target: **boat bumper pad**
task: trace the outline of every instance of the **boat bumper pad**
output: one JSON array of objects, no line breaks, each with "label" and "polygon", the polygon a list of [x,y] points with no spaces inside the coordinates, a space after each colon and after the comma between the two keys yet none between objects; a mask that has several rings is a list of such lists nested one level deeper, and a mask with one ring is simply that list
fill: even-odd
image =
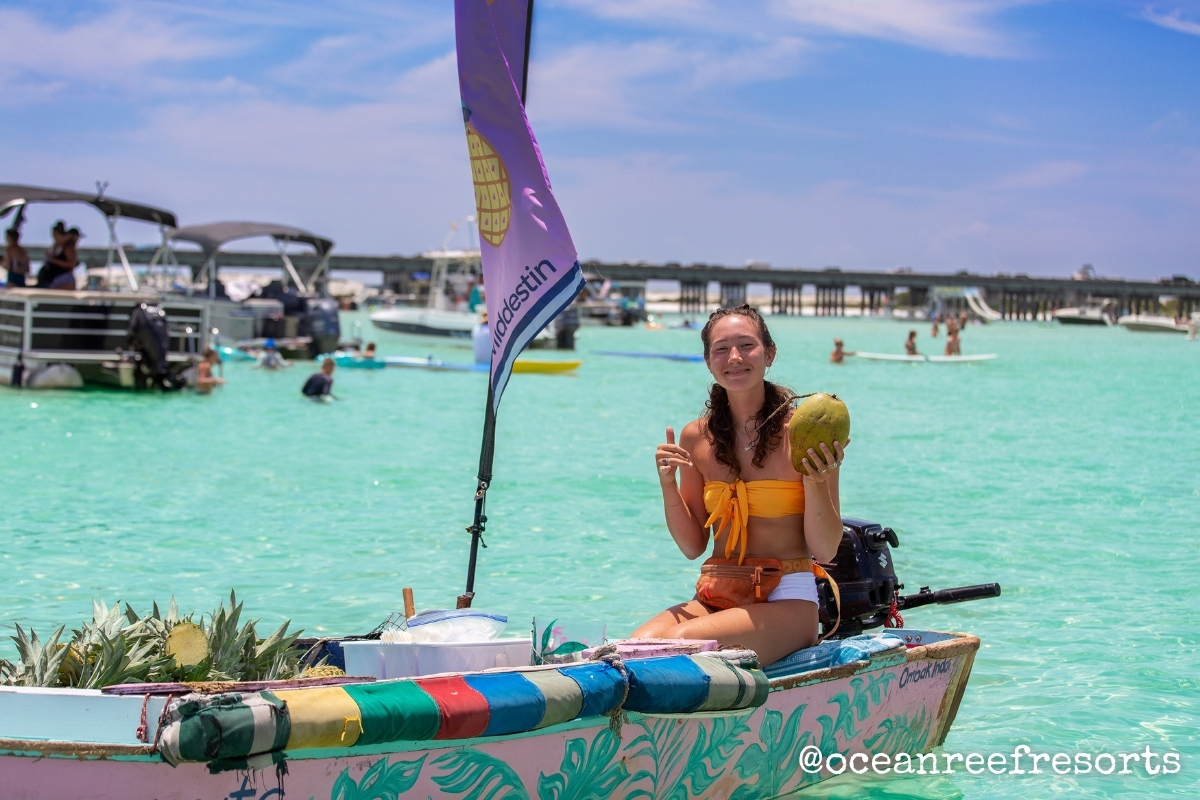
[{"label": "boat bumper pad", "polygon": [[287,690],[186,696],[169,703],[156,742],[161,757],[172,765],[185,762],[234,763],[256,756],[287,750],[349,748],[401,741],[457,740],[526,732],[574,720],[613,714],[620,709],[650,714],[732,710],[757,707],[767,701],[768,678],[750,662],[725,659],[714,654],[669,656],[625,661],[622,669],[600,661],[552,668],[520,669]]}]

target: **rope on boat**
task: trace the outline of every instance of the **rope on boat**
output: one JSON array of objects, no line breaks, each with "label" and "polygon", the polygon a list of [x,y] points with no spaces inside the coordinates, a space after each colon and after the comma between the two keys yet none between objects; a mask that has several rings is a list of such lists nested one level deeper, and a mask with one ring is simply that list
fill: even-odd
[{"label": "rope on boat", "polygon": [[143,703],[140,714],[140,723],[136,730],[136,734],[139,741],[143,743],[148,743],[148,730],[147,713],[148,703],[151,695],[147,692],[144,696]]},{"label": "rope on boat", "polygon": [[619,654],[616,643],[609,643],[598,647],[589,657],[589,661],[603,662],[616,669],[621,675],[623,679],[623,694],[621,700],[614,709],[606,714],[609,718],[609,729],[620,739],[623,724],[629,721],[628,715],[624,708],[624,704],[628,698],[630,684],[627,670]]},{"label": "rope on boat", "polygon": [[904,621],[899,611],[897,599],[893,599],[884,624],[885,628],[900,628],[904,627]]}]

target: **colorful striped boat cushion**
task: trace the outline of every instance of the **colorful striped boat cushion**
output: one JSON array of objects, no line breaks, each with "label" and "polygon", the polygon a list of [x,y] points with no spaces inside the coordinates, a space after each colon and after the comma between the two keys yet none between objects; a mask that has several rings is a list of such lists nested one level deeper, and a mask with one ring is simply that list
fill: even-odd
[{"label": "colorful striped boat cushion", "polygon": [[546,668],[490,672],[252,693],[209,696],[193,695],[171,703],[157,742],[163,758],[173,764],[188,761],[229,761],[275,751],[362,747],[400,741],[454,740],[532,731],[572,720],[607,715],[620,708],[647,713],[678,713],[740,709],[761,705],[767,698],[767,680],[761,671],[742,667],[739,662],[700,654],[625,661],[625,675],[607,663],[595,662]]},{"label": "colorful striped boat cushion", "polygon": [[701,655],[678,655],[668,657],[632,660],[625,664],[629,677],[629,693],[623,706],[625,710],[646,713],[687,713],[695,711],[733,710],[758,706],[765,702],[769,688],[766,677],[760,670],[744,668],[724,659]]},{"label": "colorful striped boat cushion", "polygon": [[244,758],[251,755],[279,750],[287,745],[291,732],[290,716],[287,704],[272,693],[266,691],[252,694],[191,695],[168,705],[165,724],[159,731],[157,746],[162,758],[173,765],[183,762],[203,762]]}]

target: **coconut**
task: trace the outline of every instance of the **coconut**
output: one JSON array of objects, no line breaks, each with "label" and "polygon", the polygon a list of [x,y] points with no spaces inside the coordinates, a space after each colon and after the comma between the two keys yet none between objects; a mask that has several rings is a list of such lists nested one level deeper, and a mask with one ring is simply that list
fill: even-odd
[{"label": "coconut", "polygon": [[794,410],[788,426],[792,463],[797,471],[804,472],[802,461],[808,457],[808,450],[813,449],[824,460],[820,445],[825,444],[832,455],[836,455],[833,445],[835,441],[844,447],[848,441],[850,429],[850,417],[846,404],[835,395],[815,393],[804,399]]},{"label": "coconut", "polygon": [[165,641],[165,652],[173,658],[175,666],[190,666],[198,664],[208,655],[209,644],[207,635],[199,625],[191,622],[179,622],[173,626]]}]

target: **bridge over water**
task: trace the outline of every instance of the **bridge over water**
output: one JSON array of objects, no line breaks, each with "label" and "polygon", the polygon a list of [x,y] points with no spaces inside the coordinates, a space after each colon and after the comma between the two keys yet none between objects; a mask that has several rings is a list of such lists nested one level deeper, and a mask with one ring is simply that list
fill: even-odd
[{"label": "bridge over water", "polygon": [[[749,283],[770,284],[772,313],[800,314],[802,293],[815,294],[817,315],[843,316],[847,310],[847,289],[857,289],[857,307],[862,314],[877,311],[903,291],[908,293],[910,306],[923,306],[929,291],[946,287],[977,288],[987,303],[1007,319],[1034,319],[1048,315],[1055,308],[1078,304],[1089,297],[1114,299],[1119,313],[1155,313],[1164,299],[1175,298],[1182,315],[1200,309],[1200,284],[1181,277],[1154,282],[1111,279],[1080,280],[1000,274],[980,275],[963,272],[952,274],[844,271],[836,268],[817,269],[749,267],[741,268],[702,264],[605,263],[591,260],[582,264],[586,271],[618,282],[656,280],[680,282],[680,311],[699,314],[713,301],[729,306],[745,301]],[[431,269],[433,259],[423,256],[374,256],[332,254],[329,269],[383,273],[385,284],[400,292],[410,292]],[[273,252],[219,252],[217,266],[269,270],[279,269],[279,256]],[[316,257],[296,254],[290,256],[301,277],[307,281],[317,266]],[[104,264],[108,253],[104,248],[80,248],[80,258],[91,265]],[[203,257],[200,252],[178,250],[174,254],[180,265],[200,268]],[[153,249],[131,249],[126,252],[132,264],[148,264],[155,253]],[[41,260],[44,248],[29,247],[32,260]],[[719,288],[717,297],[709,299],[709,286],[715,282]]]}]

